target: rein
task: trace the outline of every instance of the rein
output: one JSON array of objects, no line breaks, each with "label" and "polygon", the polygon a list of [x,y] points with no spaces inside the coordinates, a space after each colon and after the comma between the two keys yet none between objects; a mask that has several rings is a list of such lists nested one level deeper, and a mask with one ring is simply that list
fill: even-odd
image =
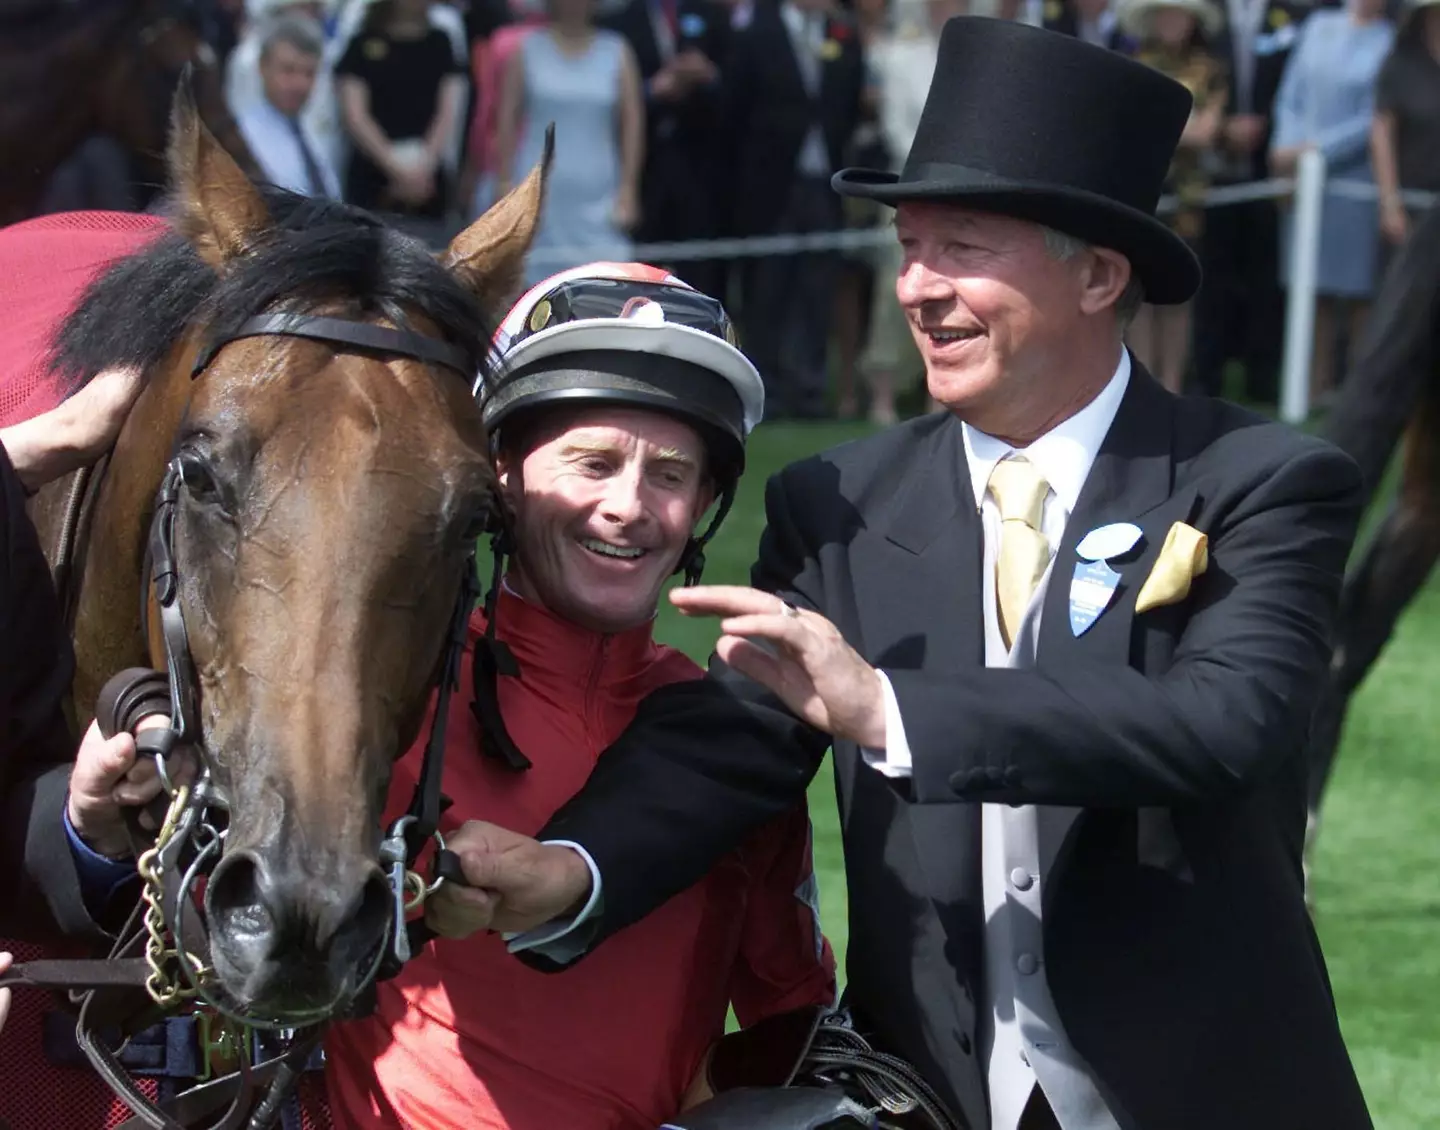
[{"label": "rein", "polygon": [[[165,759],[180,744],[200,746],[199,693],[179,597],[179,574],[172,539],[182,480],[178,461],[170,461],[159,489],[146,552],[149,578],[142,604],[142,626],[154,601],[162,631],[166,671],[132,668],[113,677],[101,693],[95,716],[105,737],[124,730],[135,734],[138,755],[154,757],[165,791],[153,807],[160,831],[151,839],[142,829],[137,809],[124,809],[142,888],[141,897],[105,960],[33,960],[0,974],[0,985],[67,991],[78,1008],[76,1042],[99,1074],[134,1113],[118,1130],[265,1130],[274,1126],[334,1013],[317,1014],[302,1027],[253,1014],[224,995],[209,967],[209,935],[194,890],[223,854],[228,803],[203,759],[195,782],[177,786],[167,775]],[[373,992],[376,982],[394,975],[433,935],[421,919],[407,923],[406,917],[445,881],[464,882],[458,859],[447,850],[439,829],[445,740],[450,697],[457,688],[469,617],[479,592],[473,551],[466,559],[437,674],[438,696],[420,774],[408,810],[387,829],[378,854],[393,896],[390,931],[346,1006]],[[241,1048],[237,1070],[158,1105],[141,1092],[117,1058],[131,1037],[193,1000],[238,1024],[252,1045],[257,1032],[275,1033],[283,1044],[280,1053],[257,1063]],[[406,330],[328,316],[270,314],[248,319],[229,336],[211,341],[197,358],[190,377],[197,380],[227,343],[242,338],[263,335],[300,337],[363,352],[409,358],[455,371],[470,386],[472,361],[463,348]],[[69,491],[53,572],[71,624],[80,571],[76,566],[109,459],[78,474]],[[428,881],[413,868],[429,841],[437,843],[433,878]],[[167,727],[136,730],[143,716],[167,713]],[[101,1029],[119,1026],[125,1042],[113,1049],[100,1037]]]}]

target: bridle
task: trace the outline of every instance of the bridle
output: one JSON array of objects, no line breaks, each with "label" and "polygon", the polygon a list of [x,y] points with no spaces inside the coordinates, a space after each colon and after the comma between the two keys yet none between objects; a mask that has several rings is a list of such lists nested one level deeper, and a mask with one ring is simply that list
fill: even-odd
[{"label": "bridle", "polygon": [[[228,998],[210,973],[208,931],[193,892],[222,856],[229,803],[202,752],[194,781],[178,785],[166,774],[166,757],[179,746],[204,750],[198,715],[199,691],[180,602],[173,529],[183,483],[180,462],[172,458],[159,489],[146,552],[148,580],[142,599],[142,625],[157,612],[166,670],[130,669],[112,678],[100,696],[96,717],[107,736],[124,729],[136,734],[137,753],[154,758],[166,792],[157,800],[158,834],[149,843],[134,809],[125,810],[142,886],[142,897],[105,960],[40,960],[13,967],[0,983],[66,990],[80,1009],[75,1036],[82,1051],[118,1096],[136,1113],[119,1130],[187,1130],[204,1124],[212,1130],[261,1130],[273,1126],[335,1009],[300,1022],[257,1015]],[[372,992],[376,982],[392,976],[433,936],[421,919],[408,923],[405,918],[445,881],[464,882],[457,858],[446,849],[439,828],[445,738],[450,697],[456,691],[470,612],[479,594],[474,552],[466,557],[437,675],[437,700],[419,777],[407,811],[386,829],[378,858],[389,879],[393,906],[388,936],[377,948],[347,1007]],[[117,1024],[127,1039],[188,1001],[196,1000],[249,1030],[277,1034],[283,1051],[257,1064],[241,1053],[237,1072],[184,1092],[161,1108],[140,1091],[99,1032]],[[275,312],[250,318],[225,336],[212,338],[196,357],[190,377],[198,381],[225,344],[253,336],[299,337],[340,346],[345,351],[408,358],[457,372],[469,387],[477,361],[468,350],[412,331],[330,316]],[[82,522],[77,515],[97,492],[88,481],[71,491],[62,538],[65,573],[79,574],[70,561]],[[436,843],[433,877],[427,880],[414,868],[429,842]],[[136,730],[138,720],[153,713],[169,716],[166,726]],[[141,1010],[133,1009],[137,987],[149,996]]]}]

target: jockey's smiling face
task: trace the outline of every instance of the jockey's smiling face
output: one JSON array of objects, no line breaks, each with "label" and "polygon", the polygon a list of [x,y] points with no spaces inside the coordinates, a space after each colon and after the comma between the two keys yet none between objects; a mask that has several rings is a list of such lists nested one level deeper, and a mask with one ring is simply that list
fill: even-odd
[{"label": "jockey's smiling face", "polygon": [[514,515],[517,547],[514,583],[522,596],[587,629],[616,633],[643,624],[654,615],[663,586],[676,567],[695,526],[713,500],[703,441],[694,428],[662,414],[644,410],[593,408],[558,414],[523,432],[519,443],[503,443],[497,465],[501,484]]}]

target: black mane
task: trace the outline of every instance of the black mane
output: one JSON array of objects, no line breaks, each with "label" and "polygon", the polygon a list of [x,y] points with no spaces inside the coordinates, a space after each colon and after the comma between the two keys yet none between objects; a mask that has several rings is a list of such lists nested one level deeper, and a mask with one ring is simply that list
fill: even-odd
[{"label": "black mane", "polygon": [[149,376],[188,330],[202,325],[212,337],[227,338],[244,320],[266,311],[308,311],[324,304],[343,303],[347,318],[385,317],[403,327],[407,309],[421,313],[436,325],[444,339],[465,350],[477,375],[489,359],[490,326],[476,298],[417,239],[387,226],[374,215],[352,206],[308,197],[265,186],[261,190],[275,227],[220,274],[207,265],[183,236],[169,231],[136,255],[120,260],[95,282],[57,332],[52,355],[53,370],[72,388],[83,384],[102,368],[137,366]]}]

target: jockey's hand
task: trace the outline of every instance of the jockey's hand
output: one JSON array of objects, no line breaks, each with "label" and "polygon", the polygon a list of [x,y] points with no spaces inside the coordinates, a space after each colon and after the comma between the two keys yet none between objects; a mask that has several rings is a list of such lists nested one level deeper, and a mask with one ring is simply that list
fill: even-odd
[{"label": "jockey's hand", "polygon": [[[96,722],[92,722],[81,743],[72,772],[67,803],[70,822],[82,839],[95,853],[117,860],[132,854],[122,808],[145,805],[159,795],[163,787],[153,759],[137,757],[135,738],[127,732],[105,739]],[[177,785],[193,778],[193,762],[177,750],[167,762],[167,770]],[[156,714],[140,720],[139,729],[167,726],[166,716]],[[141,825],[154,831],[149,817],[141,816]]]},{"label": "jockey's hand", "polygon": [[884,749],[886,739],[884,694],[878,672],[847,644],[839,630],[819,613],[787,607],[780,597],[750,587],[705,585],[671,590],[670,601],[686,616],[722,616],[716,652],[724,662],[773,691],[795,715],[817,729],[865,748]]},{"label": "jockey's hand", "polygon": [[[0,1031],[2,1031],[9,1011],[11,996],[11,989],[0,989]],[[0,973],[4,973],[12,963],[12,955],[8,953],[0,953]]]},{"label": "jockey's hand", "polygon": [[31,491],[94,460],[112,446],[144,384],[139,369],[118,368],[100,371],[90,381],[54,409],[0,430],[0,439],[24,486]]},{"label": "jockey's hand", "polygon": [[568,913],[577,913],[589,898],[592,877],[583,858],[570,848],[547,844],[483,821],[469,821],[447,838],[447,848],[459,857],[468,887],[446,881],[426,902],[426,923],[444,938],[463,938],[481,930],[524,932]]}]

